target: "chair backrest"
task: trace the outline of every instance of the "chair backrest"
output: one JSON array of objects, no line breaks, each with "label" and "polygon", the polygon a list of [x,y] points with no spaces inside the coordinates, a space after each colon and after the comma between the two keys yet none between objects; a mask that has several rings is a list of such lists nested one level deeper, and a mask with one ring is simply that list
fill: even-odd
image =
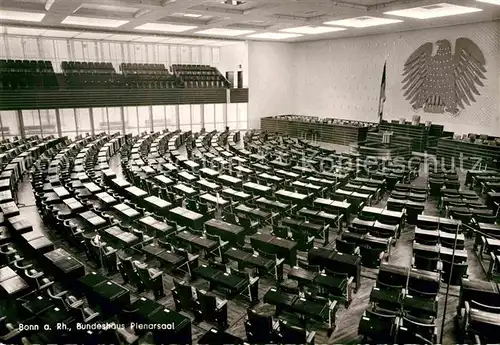
[{"label": "chair backrest", "polygon": [[177,281],[176,279],[172,279],[174,280],[174,286],[177,293],[181,301],[181,303],[185,303],[192,300],[192,291],[190,286],[185,284],[184,281]]},{"label": "chair backrest", "polygon": [[148,268],[147,265],[139,262],[134,261],[133,264],[138,274],[142,281],[147,283],[148,282],[151,280],[148,272]]},{"label": "chair backrest", "polygon": [[417,318],[407,314],[402,317],[403,322],[403,326],[408,329],[412,333],[417,334],[428,340],[431,340],[436,326],[433,318]]},{"label": "chair backrest", "polygon": [[337,238],[335,247],[337,251],[347,254],[353,254],[356,247],[357,246],[353,243],[351,243],[339,238]]},{"label": "chair backrest", "polygon": [[275,254],[269,253],[259,248],[256,248],[256,250],[260,256],[270,259],[276,260],[277,259],[277,255]]},{"label": "chair backrest", "polygon": [[307,333],[305,329],[292,325],[283,320],[279,319],[279,325],[280,333],[282,337],[281,341],[285,344],[305,344],[307,339]]},{"label": "chair backrest", "polygon": [[198,290],[197,293],[198,301],[200,302],[202,313],[205,315],[209,315],[214,313],[216,309],[217,302],[216,301],[216,297],[212,295],[210,295],[206,292],[202,290]]},{"label": "chair backrest", "polygon": [[360,254],[363,260],[363,258],[365,258],[369,260],[374,260],[378,259],[382,250],[378,248],[372,248],[368,246],[364,245],[361,245],[360,248]]},{"label": "chair backrest", "polygon": [[269,334],[272,330],[272,317],[270,316],[265,316],[259,315],[254,309],[248,308],[250,309],[247,309],[248,320],[252,327],[252,330],[259,332],[265,333]]},{"label": "chair backrest", "polygon": [[485,215],[479,214],[475,216],[475,220],[480,223],[486,223],[493,224],[496,222],[497,216],[493,215]]}]

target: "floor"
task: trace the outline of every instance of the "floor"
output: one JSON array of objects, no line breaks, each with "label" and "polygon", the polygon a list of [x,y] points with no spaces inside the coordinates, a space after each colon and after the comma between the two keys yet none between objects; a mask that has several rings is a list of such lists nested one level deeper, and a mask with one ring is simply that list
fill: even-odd
[{"label": "floor", "polygon": [[[311,323],[309,327],[316,331],[316,343],[320,344],[327,343],[355,344],[361,341],[357,333],[358,324],[364,311],[368,306],[370,292],[375,282],[377,271],[363,268],[362,273],[361,287],[354,296],[351,304],[347,310],[342,305],[337,313],[337,326],[333,333],[328,337],[326,325]],[[39,216],[35,205],[35,201],[28,176],[26,177],[19,187],[18,198],[21,214],[32,220],[34,230],[43,232],[55,242],[56,246],[63,247],[77,256],[87,267],[87,272],[97,270],[95,266],[87,260],[84,253],[78,252],[60,239],[44,226]],[[413,226],[407,226],[398,240],[389,259],[389,263],[405,266],[410,266],[412,254]],[[238,299],[228,300],[229,316],[229,325],[228,332],[245,339],[244,322],[248,305],[246,301]],[[453,319],[458,301],[459,287],[451,287],[444,322],[443,344],[451,344],[456,343],[453,330]],[[472,250],[472,242],[468,239],[466,246],[469,252],[469,276],[474,279],[486,279],[485,274],[475,254]],[[166,296],[158,301],[166,306],[173,309],[174,305],[170,290],[173,286],[173,281],[171,276],[164,274],[164,285]],[[197,343],[197,340],[213,325],[203,322],[192,325],[193,343]],[[446,289],[446,284],[442,284],[439,299],[439,325],[438,334],[441,335],[441,324],[443,319]],[[259,297],[261,298],[270,287],[275,286],[272,280],[262,277],[259,283]],[[434,215],[438,214],[435,200],[428,200],[425,210],[425,214]],[[111,159],[110,166],[118,175],[122,175],[119,157],[115,156]],[[413,183],[417,185],[426,185],[427,174],[422,173]],[[343,146],[323,144],[342,152],[346,152],[350,148]],[[385,197],[373,206],[385,207],[389,192]],[[329,236],[332,242],[328,245],[332,247],[337,234],[332,230]],[[115,274],[112,279],[123,285],[121,274]],[[193,281],[192,284],[198,287],[203,287],[207,285],[204,281]],[[151,339],[146,336],[139,343],[151,343]],[[133,292],[137,291],[132,285],[123,284]],[[147,292],[139,295],[152,298],[152,293]],[[147,261],[141,255],[137,255],[137,258]],[[305,257],[306,253],[299,253],[299,257]],[[192,315],[184,313],[186,315],[193,319]],[[463,182],[465,175],[461,176]]]}]

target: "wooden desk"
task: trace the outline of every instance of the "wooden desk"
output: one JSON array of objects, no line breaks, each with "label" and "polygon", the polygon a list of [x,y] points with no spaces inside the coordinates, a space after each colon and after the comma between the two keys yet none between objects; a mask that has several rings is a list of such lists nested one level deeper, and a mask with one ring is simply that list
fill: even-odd
[{"label": "wooden desk", "polygon": [[204,223],[206,232],[210,234],[219,236],[222,240],[230,242],[232,244],[243,244],[245,237],[245,230],[243,227],[216,219],[211,219]]},{"label": "wooden desk", "polygon": [[250,239],[251,243],[254,248],[259,248],[266,252],[277,255],[278,257],[286,259],[287,263],[291,266],[295,265],[297,260],[296,258],[297,246],[296,242],[284,239],[267,234],[258,232],[251,236]]},{"label": "wooden desk", "polygon": [[174,189],[182,195],[188,196],[192,196],[197,194],[198,192],[194,189],[188,186],[181,183],[173,186]]},{"label": "wooden desk", "polygon": [[100,192],[102,193],[98,193],[95,195],[97,199],[107,207],[113,206],[114,205],[118,203],[118,200],[117,200],[106,192]]},{"label": "wooden desk", "polygon": [[194,229],[201,229],[202,227],[203,215],[181,207],[177,207],[170,210],[171,215],[174,221],[178,222],[182,225],[187,225]]},{"label": "wooden desk", "polygon": [[125,218],[127,221],[131,221],[136,219],[140,217],[141,215],[138,211],[123,203],[115,205],[112,208],[112,210],[118,213],[118,214],[121,218]]},{"label": "wooden desk", "polygon": [[102,232],[104,236],[111,240],[112,244],[118,245],[118,249],[130,247],[140,242],[140,240],[137,236],[132,233],[123,231],[117,226],[113,226],[108,228],[107,228]]},{"label": "wooden desk", "polygon": [[155,232],[155,237],[164,237],[169,235],[174,232],[174,228],[167,224],[161,221],[155,219],[155,218],[151,216],[147,216],[140,219],[139,222],[141,224],[151,231]]}]

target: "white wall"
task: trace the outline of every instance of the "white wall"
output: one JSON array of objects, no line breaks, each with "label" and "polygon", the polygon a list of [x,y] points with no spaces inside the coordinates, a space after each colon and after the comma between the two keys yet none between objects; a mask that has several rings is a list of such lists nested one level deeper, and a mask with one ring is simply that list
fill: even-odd
[{"label": "white wall", "polygon": [[220,59],[219,63],[217,67],[224,76],[226,71],[231,71],[235,72],[234,77],[235,87],[237,84],[237,71],[243,71],[243,86],[246,87],[248,86],[248,70],[249,72],[248,63],[248,47],[247,42],[240,42],[242,43],[233,44],[228,46],[224,46],[220,47]]},{"label": "white wall", "polygon": [[[298,114],[372,121],[377,121],[377,113],[381,79],[384,60],[387,59],[387,100],[385,104],[384,119],[397,119],[404,117],[410,120],[415,113],[421,116],[421,121],[429,121],[445,125],[445,129],[459,133],[473,132],[500,135],[500,21],[491,22],[365,37],[307,42],[294,44],[293,54],[296,67],[293,91],[295,100],[294,112]],[[427,114],[421,110],[415,112],[408,101],[403,97],[402,86],[402,72],[404,63],[414,50],[427,42],[435,42],[440,39],[449,39],[453,48],[455,41],[459,36],[469,38],[479,46],[485,56],[487,73],[484,87],[479,89],[481,95],[476,97],[476,102],[468,106],[457,115],[443,114]],[[272,112],[276,107],[262,109],[266,113]]]},{"label": "white wall", "polygon": [[249,116],[249,128],[260,128],[260,118],[273,115],[282,114],[290,114],[294,112],[294,95],[292,91],[295,84],[294,49],[292,43],[256,42],[252,41],[248,43],[248,53],[249,75],[248,79],[249,91],[249,104],[248,108]]}]

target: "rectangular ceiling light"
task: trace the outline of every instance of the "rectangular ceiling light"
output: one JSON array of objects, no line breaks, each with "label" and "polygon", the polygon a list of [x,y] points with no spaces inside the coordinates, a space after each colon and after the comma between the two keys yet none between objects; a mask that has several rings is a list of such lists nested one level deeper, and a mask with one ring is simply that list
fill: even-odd
[{"label": "rectangular ceiling light", "polygon": [[202,17],[202,15],[198,14],[191,14],[187,13],[182,15],[186,17],[197,18]]},{"label": "rectangular ceiling light", "polygon": [[284,33],[274,33],[268,32],[270,33],[260,33],[247,36],[247,37],[251,38],[266,39],[274,39],[276,40],[293,38],[303,36],[302,34]]},{"label": "rectangular ceiling light", "polygon": [[104,38],[105,40],[124,41],[131,41],[136,39],[140,37],[141,36],[135,35],[119,34],[115,34],[117,35],[114,35]]},{"label": "rectangular ceiling light", "polygon": [[500,5],[500,0],[477,0],[475,1],[486,3],[497,5]]},{"label": "rectangular ceiling light", "polygon": [[332,25],[336,25],[357,28],[363,28],[376,26],[392,24],[402,22],[402,20],[394,19],[381,18],[366,16],[352,18],[346,19],[326,22],[323,24]]},{"label": "rectangular ceiling light", "polygon": [[198,28],[195,26],[181,25],[171,24],[151,23],[147,23],[134,28],[138,30],[150,31],[171,32],[182,32],[194,29]]},{"label": "rectangular ceiling light", "polygon": [[291,28],[280,30],[282,32],[294,33],[303,34],[320,34],[332,32],[348,30],[345,28],[332,27],[320,26],[303,26],[299,27]]},{"label": "rectangular ceiling light", "polygon": [[117,28],[129,22],[126,20],[120,20],[101,18],[86,17],[74,16],[68,16],[60,23],[65,24],[83,26],[102,27]]},{"label": "rectangular ceiling light", "polygon": [[159,36],[158,36],[142,36],[134,40],[134,42],[141,42],[150,43],[154,43],[158,42],[163,41],[167,38]]},{"label": "rectangular ceiling light", "polygon": [[440,3],[427,6],[424,6],[406,9],[386,12],[383,14],[419,19],[428,19],[448,16],[452,16],[457,15],[482,11],[482,9],[470,7],[455,5],[447,3]]},{"label": "rectangular ceiling light", "polygon": [[225,0],[221,2],[224,4],[236,6],[241,5],[245,3],[244,1],[236,0]]},{"label": "rectangular ceiling light", "polygon": [[108,33],[99,33],[85,32],[80,34],[75,38],[84,39],[96,39],[98,40],[103,39],[110,36],[110,34]]},{"label": "rectangular ceiling light", "polygon": [[45,14],[43,13],[28,12],[18,11],[4,10],[0,10],[0,20],[24,21],[31,22],[41,22],[45,16]]},{"label": "rectangular ceiling light", "polygon": [[196,32],[198,34],[209,35],[220,36],[224,36],[233,37],[248,34],[255,32],[256,31],[250,30],[238,30],[232,29],[216,28],[212,28],[210,29],[204,30]]}]

